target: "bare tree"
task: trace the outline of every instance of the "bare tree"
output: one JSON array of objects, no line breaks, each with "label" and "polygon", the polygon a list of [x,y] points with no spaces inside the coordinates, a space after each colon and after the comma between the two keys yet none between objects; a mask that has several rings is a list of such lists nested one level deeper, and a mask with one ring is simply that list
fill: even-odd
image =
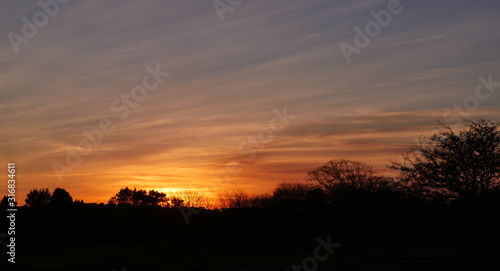
[{"label": "bare tree", "polygon": [[251,205],[251,198],[249,194],[245,192],[245,190],[241,188],[235,186],[234,188],[220,192],[218,193],[218,197],[221,209],[238,208],[243,208],[250,207]]},{"label": "bare tree", "polygon": [[304,183],[283,182],[278,184],[276,188],[274,189],[271,197],[273,206],[279,208],[283,208],[293,210],[301,210],[305,208],[305,207],[309,207],[315,203],[324,201],[324,194],[322,189],[312,185]]},{"label": "bare tree", "polygon": [[336,198],[341,198],[346,196],[352,192],[361,190],[366,191],[375,191],[387,185],[386,179],[375,174],[372,166],[360,162],[343,159],[329,160],[328,162],[312,171],[308,172],[307,180],[310,181],[319,183],[324,189],[332,194]]},{"label": "bare tree", "polygon": [[404,183],[411,191],[415,192],[428,199],[450,201],[458,199],[475,199],[484,198],[488,192],[500,186],[500,139],[499,122],[492,122],[481,119],[475,122],[467,122],[465,129],[456,133],[449,127],[442,124],[442,129],[430,137],[422,139],[418,145],[412,146],[408,152],[403,155],[404,162],[392,162],[391,168],[400,171],[399,182]]},{"label": "bare tree", "polygon": [[253,207],[262,208],[266,209],[271,207],[273,203],[272,197],[270,194],[264,193],[266,194],[252,195],[249,200],[250,202],[250,206]]},{"label": "bare tree", "polygon": [[187,189],[177,192],[176,195],[184,200],[183,204],[181,204],[185,207],[202,207],[207,209],[211,209],[215,208],[214,204],[211,199],[209,199],[206,195],[201,193],[197,191]]},{"label": "bare tree", "polygon": [[297,201],[304,200],[307,193],[312,190],[312,186],[302,183],[282,182],[277,185],[272,194],[273,199],[292,200]]}]

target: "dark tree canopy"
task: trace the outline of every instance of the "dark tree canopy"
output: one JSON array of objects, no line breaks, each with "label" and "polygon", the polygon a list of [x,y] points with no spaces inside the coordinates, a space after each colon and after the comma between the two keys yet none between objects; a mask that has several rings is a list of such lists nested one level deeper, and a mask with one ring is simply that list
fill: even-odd
[{"label": "dark tree canopy", "polygon": [[308,185],[302,183],[298,183],[282,182],[277,185],[272,194],[273,199],[289,201],[297,201],[304,200],[308,192],[312,190],[312,187]]},{"label": "dark tree canopy", "polygon": [[308,184],[300,183],[282,182],[277,185],[272,194],[271,198],[273,206],[279,208],[283,208],[299,210],[303,209],[304,207],[308,207],[317,206],[325,202],[324,193],[322,189]]},{"label": "dark tree canopy", "polygon": [[7,196],[3,196],[2,200],[0,202],[0,210],[4,210],[8,208],[9,208],[8,196],[7,198]]},{"label": "dark tree canopy", "polygon": [[164,193],[153,190],[151,190],[148,192],[148,196],[147,205],[152,205],[156,206],[166,202],[167,200],[166,194]]},{"label": "dark tree canopy", "polygon": [[71,205],[73,201],[73,200],[70,194],[64,189],[60,188],[56,188],[52,194],[49,205],[51,206],[58,207],[66,207]]},{"label": "dark tree canopy", "polygon": [[148,205],[149,201],[148,196],[148,194],[146,190],[138,189],[140,190],[134,189],[132,192],[132,204],[135,205]]},{"label": "dark tree canopy", "polygon": [[116,195],[111,198],[109,202],[112,204],[132,204],[132,193],[133,191],[127,187],[120,189],[120,190]]},{"label": "dark tree canopy", "polygon": [[135,187],[133,191],[127,187],[121,189],[118,193],[109,200],[109,204],[117,204],[140,205],[149,205],[153,206],[162,205],[168,205],[168,199],[165,193],[163,193],[153,190],[148,191],[144,190],[137,190]]},{"label": "dark tree canopy", "polygon": [[30,190],[25,200],[26,205],[30,207],[36,207],[45,206],[49,204],[51,198],[51,194],[48,189],[48,188],[44,189],[40,189],[40,190],[36,189]]},{"label": "dark tree canopy", "polygon": [[409,151],[403,155],[404,162],[392,162],[391,168],[400,171],[400,182],[411,191],[422,195],[428,199],[450,201],[458,199],[475,199],[484,198],[488,192],[499,187],[500,177],[500,123],[483,120],[479,120],[475,122],[468,122],[465,129],[457,133],[447,126],[442,124],[442,130],[428,138],[421,140],[420,144],[411,147]]},{"label": "dark tree canopy", "polygon": [[174,196],[170,198],[168,205],[170,207],[178,208],[178,207],[182,206],[182,205],[184,201],[183,199],[182,199]]},{"label": "dark tree canopy", "polygon": [[366,191],[370,192],[375,191],[386,185],[385,178],[376,175],[372,166],[360,162],[343,159],[336,160],[331,160],[316,169],[309,172],[306,180],[319,183],[324,189],[332,194],[334,198],[341,198],[346,196],[355,191]]}]

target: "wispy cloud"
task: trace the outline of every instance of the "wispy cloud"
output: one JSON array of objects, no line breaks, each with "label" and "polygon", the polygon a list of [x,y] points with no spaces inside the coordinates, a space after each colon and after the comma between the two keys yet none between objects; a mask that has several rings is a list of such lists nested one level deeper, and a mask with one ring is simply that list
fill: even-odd
[{"label": "wispy cloud", "polygon": [[[71,1],[32,39],[15,54],[6,36],[10,32],[21,33],[23,15],[30,19],[40,8],[36,2],[9,1],[3,4],[0,49],[0,110],[3,134],[0,138],[1,160],[18,162],[21,195],[30,188],[63,186],[78,198],[103,201],[122,186],[167,187],[199,187],[213,190],[218,189],[208,173],[239,157],[237,145],[267,125],[273,108],[285,105],[297,118],[267,146],[232,182],[248,187],[251,192],[262,192],[285,179],[302,180],[308,171],[332,158],[345,157],[366,161],[380,168],[421,134],[432,131],[444,111],[473,93],[477,83],[477,76],[491,74],[498,82],[500,75],[495,74],[500,62],[499,46],[500,36],[493,29],[498,25],[499,4],[493,1],[454,4],[414,1],[404,6],[405,12],[393,18],[390,26],[360,54],[354,65],[347,65],[337,44],[354,36],[353,27],[373,19],[369,11],[385,8],[388,1],[355,2],[349,1],[247,1],[220,21],[210,1]],[[102,118],[116,119],[120,115],[110,110],[110,103],[141,83],[145,66],[159,63],[171,76],[121,122],[116,122],[116,129],[60,184],[52,171],[51,162],[65,160],[66,146],[74,146],[84,138],[81,130],[96,128]],[[474,114],[498,119],[499,96],[494,93]]]}]

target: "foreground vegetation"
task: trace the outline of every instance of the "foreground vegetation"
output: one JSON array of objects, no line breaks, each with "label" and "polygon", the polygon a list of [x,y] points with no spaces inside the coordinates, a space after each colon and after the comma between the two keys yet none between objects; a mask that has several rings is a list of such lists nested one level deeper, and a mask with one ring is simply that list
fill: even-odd
[{"label": "foreground vegetation", "polygon": [[[312,255],[318,237],[331,237],[342,246],[321,266],[326,267],[344,263],[380,260],[404,260],[410,269],[414,260],[424,258],[432,262],[440,259],[450,264],[458,258],[471,260],[461,266],[470,268],[499,266],[489,260],[500,253],[500,222],[497,217],[500,206],[500,124],[482,120],[469,124],[466,130],[455,133],[445,126],[441,132],[413,147],[404,157],[404,162],[388,165],[401,173],[396,179],[377,175],[371,166],[346,159],[331,160],[309,173],[305,183],[281,183],[268,195],[250,195],[236,187],[220,192],[216,206],[201,195],[187,191],[183,197],[163,194],[159,191],[123,188],[105,204],[86,203],[74,200],[65,189],[57,189],[52,193],[46,189],[34,189],[27,195],[26,206],[20,207],[17,216],[17,244],[20,266],[36,262],[39,270],[109,270],[126,266],[131,270],[207,270],[218,268],[284,266],[284,270]],[[7,225],[6,215],[1,214],[0,223]],[[4,197],[1,209],[5,212],[7,201]],[[435,270],[446,270],[446,264]]]}]

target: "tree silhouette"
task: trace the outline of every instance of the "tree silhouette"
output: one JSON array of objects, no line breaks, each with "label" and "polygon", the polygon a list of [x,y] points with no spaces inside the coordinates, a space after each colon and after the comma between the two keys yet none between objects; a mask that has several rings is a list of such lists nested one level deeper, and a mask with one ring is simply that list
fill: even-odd
[{"label": "tree silhouette", "polygon": [[8,205],[8,198],[7,196],[3,196],[2,200],[0,202],[0,210],[4,210],[10,207]]},{"label": "tree silhouette", "polygon": [[183,205],[184,200],[180,198],[174,196],[170,198],[169,201],[168,207],[178,208]]},{"label": "tree silhouette", "polygon": [[121,189],[118,193],[109,200],[109,204],[113,204],[113,205],[117,204],[140,205],[149,205],[156,206],[161,205],[159,206],[167,205],[168,200],[165,193],[163,193],[153,190],[145,191],[147,190],[137,190],[135,187],[133,191],[127,187]]},{"label": "tree silhouette", "polygon": [[147,191],[145,190],[136,190],[134,187],[134,189],[132,192],[132,198],[131,196],[132,204],[135,205],[148,205],[148,198]]},{"label": "tree silhouette", "polygon": [[245,192],[245,190],[241,188],[235,186],[235,187],[229,190],[225,190],[217,194],[220,206],[223,209],[235,208],[238,209],[249,207],[251,206],[251,198],[249,194]]},{"label": "tree silhouette", "polygon": [[386,186],[386,181],[383,177],[375,175],[372,166],[360,162],[343,159],[329,160],[328,162],[312,171],[308,172],[307,180],[318,183],[336,199],[345,197],[355,191],[367,191],[372,192]]},{"label": "tree silhouette", "polygon": [[44,189],[40,189],[40,190],[36,189],[30,190],[25,200],[26,205],[30,207],[36,207],[45,206],[49,204],[51,198],[51,194],[48,189],[48,188]]},{"label": "tree silhouette", "polygon": [[300,209],[304,207],[308,198],[308,194],[313,190],[313,187],[309,185],[301,183],[282,182],[277,185],[272,194],[272,203],[275,207],[279,208],[296,209]]},{"label": "tree silhouette", "polygon": [[428,199],[449,201],[459,199],[477,199],[484,198],[489,191],[499,187],[500,177],[500,139],[499,122],[492,122],[481,119],[475,122],[467,122],[466,129],[456,133],[448,126],[442,124],[442,129],[427,139],[423,139],[418,145],[412,146],[408,152],[403,155],[404,162],[392,162],[391,168],[400,171],[399,181],[412,192],[421,194]]},{"label": "tree silhouette", "polygon": [[110,204],[132,204],[132,201],[133,191],[127,187],[120,189],[120,190],[116,195],[112,197],[109,201]]},{"label": "tree silhouette", "polygon": [[149,190],[147,204],[155,206],[162,205],[167,202],[166,194],[158,191],[153,190]]},{"label": "tree silhouette", "polygon": [[249,203],[251,207],[255,207],[260,208],[267,209],[273,206],[273,200],[271,195],[266,193],[267,194],[262,194],[253,196],[249,199],[250,201],[250,203]]},{"label": "tree silhouette", "polygon": [[311,190],[310,186],[302,183],[298,183],[282,182],[277,185],[272,194],[273,198],[285,199],[294,200],[303,200],[306,194]]},{"label": "tree silhouette", "polygon": [[205,195],[193,190],[183,190],[178,192],[175,194],[184,200],[184,201],[182,205],[185,207],[196,207],[213,208],[215,207],[211,200],[205,196]]},{"label": "tree silhouette", "polygon": [[55,207],[67,207],[72,205],[73,200],[70,194],[64,189],[60,188],[56,188],[52,194],[51,198],[50,199],[49,205]]}]

